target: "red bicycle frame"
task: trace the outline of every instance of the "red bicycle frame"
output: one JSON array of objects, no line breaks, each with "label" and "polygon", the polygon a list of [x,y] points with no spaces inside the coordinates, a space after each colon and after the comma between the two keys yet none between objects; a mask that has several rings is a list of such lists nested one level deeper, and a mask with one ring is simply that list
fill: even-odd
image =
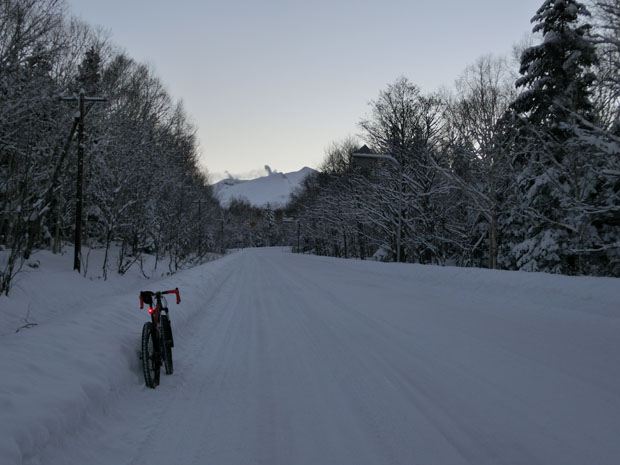
[{"label": "red bicycle frame", "polygon": [[[140,309],[143,309],[145,301],[144,297],[147,296],[148,298],[147,302],[149,305],[149,313],[152,317],[152,320],[156,328],[159,322],[159,317],[161,310],[161,296],[165,294],[176,294],[176,303],[180,305],[180,294],[178,288],[173,289],[175,290],[159,291],[160,292],[145,291],[141,292],[139,297],[140,299]],[[156,299],[156,304],[154,309],[152,299],[154,295]]]}]

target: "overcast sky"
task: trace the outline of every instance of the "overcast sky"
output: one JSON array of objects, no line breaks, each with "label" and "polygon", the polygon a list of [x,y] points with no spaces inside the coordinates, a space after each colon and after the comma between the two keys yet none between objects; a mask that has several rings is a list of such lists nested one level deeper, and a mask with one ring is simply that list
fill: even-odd
[{"label": "overcast sky", "polygon": [[266,0],[260,1],[208,0],[69,0],[71,11],[89,23],[109,30],[113,41],[137,61],[150,63],[175,99],[182,100],[191,119],[197,127],[203,163],[216,181],[226,172],[246,177],[263,173],[264,164],[280,172],[296,171],[304,166],[317,167],[323,159],[325,149],[331,142],[361,133],[357,124],[369,112],[368,102],[400,76],[405,76],[425,92],[451,86],[466,67],[484,54],[509,55],[514,44],[521,41],[531,30],[530,20],[544,0],[387,0],[365,1],[326,0]]}]

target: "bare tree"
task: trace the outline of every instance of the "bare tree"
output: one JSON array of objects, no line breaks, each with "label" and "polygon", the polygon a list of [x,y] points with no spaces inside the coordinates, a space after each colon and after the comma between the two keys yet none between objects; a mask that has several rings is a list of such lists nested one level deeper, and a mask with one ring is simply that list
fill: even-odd
[{"label": "bare tree", "polygon": [[618,133],[620,125],[620,0],[593,0],[592,5],[594,30],[592,36],[598,52],[599,60],[597,68],[597,78],[594,96],[600,117],[602,127],[610,129]]},{"label": "bare tree", "polygon": [[[475,211],[485,220],[488,247],[488,268],[498,268],[498,219],[504,207],[501,201],[510,183],[509,179],[511,175],[509,154],[502,142],[502,127],[499,123],[516,94],[512,85],[510,70],[505,59],[485,56],[466,69],[456,84],[456,95],[448,100],[446,107],[446,116],[450,129],[454,132],[451,143],[453,152],[452,166],[443,172],[451,178],[456,188],[468,198],[467,207]],[[482,241],[476,240],[476,245]]]}]

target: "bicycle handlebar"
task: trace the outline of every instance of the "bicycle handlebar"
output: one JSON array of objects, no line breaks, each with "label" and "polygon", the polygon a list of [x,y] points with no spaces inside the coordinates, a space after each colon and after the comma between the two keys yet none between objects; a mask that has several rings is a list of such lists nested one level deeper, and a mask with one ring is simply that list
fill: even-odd
[{"label": "bicycle handlebar", "polygon": [[176,304],[180,304],[181,301],[178,287],[173,290],[161,291],[157,292],[149,291],[141,291],[139,296],[140,302],[140,309],[143,309],[144,305],[144,296],[148,296],[150,301],[151,296],[157,296],[157,294],[161,295],[166,294],[176,294]]},{"label": "bicycle handlebar", "polygon": [[163,291],[162,294],[176,294],[176,298],[177,304],[180,304],[180,295],[178,287],[173,290]]}]

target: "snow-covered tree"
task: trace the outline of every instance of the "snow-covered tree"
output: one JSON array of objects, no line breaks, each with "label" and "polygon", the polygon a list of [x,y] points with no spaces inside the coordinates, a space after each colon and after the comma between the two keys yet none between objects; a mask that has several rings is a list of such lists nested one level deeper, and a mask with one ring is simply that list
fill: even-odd
[{"label": "snow-covered tree", "polygon": [[520,269],[549,271],[575,274],[604,272],[597,263],[602,259],[596,257],[609,251],[609,237],[603,238],[597,233],[597,219],[593,215],[601,201],[602,171],[614,153],[600,149],[586,133],[596,124],[595,109],[591,99],[591,90],[595,77],[591,69],[598,61],[589,33],[591,26],[585,21],[590,15],[584,4],[571,0],[546,0],[532,20],[535,24],[533,31],[542,33],[542,42],[524,51],[520,67],[521,76],[515,84],[523,90],[512,105],[519,118],[519,141],[514,147],[514,162],[518,171],[515,195],[520,208],[514,212],[508,226],[511,230],[513,265]]},{"label": "snow-covered tree", "polygon": [[[510,180],[512,173],[509,163],[509,154],[503,142],[504,133],[501,121],[513,98],[514,94],[510,71],[504,59],[486,56],[481,58],[473,65],[469,66],[456,83],[456,95],[449,98],[446,108],[446,150],[450,151],[451,165],[444,171],[454,185],[454,189],[460,194],[464,194],[460,201],[467,214],[462,220],[467,235],[470,239],[469,252],[473,257],[486,255],[486,263],[489,268],[497,268],[500,236],[499,219],[508,206],[504,202],[506,190],[510,188]],[[486,245],[486,254],[478,251],[482,243]]]},{"label": "snow-covered tree", "polygon": [[589,17],[590,13],[584,5],[574,0],[546,0],[532,19],[534,24],[533,33],[542,33],[542,42],[525,50],[521,58],[520,72],[521,76],[516,82],[517,88],[524,88],[512,106],[516,112],[524,116],[528,123],[540,124],[558,130],[560,124],[566,121],[571,110],[586,114],[591,112],[590,88],[595,79],[591,68],[597,61],[595,50],[589,37],[590,25],[582,20]]},{"label": "snow-covered tree", "polygon": [[438,97],[421,95],[420,89],[405,78],[400,78],[380,93],[378,98],[370,103],[371,109],[370,117],[361,121],[360,125],[370,146],[375,152],[390,155],[397,163],[382,161],[378,163],[384,175],[380,192],[384,193],[382,218],[393,225],[391,245],[396,243],[397,225],[401,223],[401,256],[396,259],[427,262],[440,262],[443,256],[442,227],[444,223],[441,217],[440,198],[445,192],[443,180],[436,168],[436,163],[444,163],[438,150],[441,124],[442,105]]},{"label": "snow-covered tree", "polygon": [[0,292],[8,292],[12,277],[24,259],[28,257],[36,242],[48,239],[49,232],[40,226],[47,209],[44,199],[47,176],[60,146],[58,128],[61,118],[55,96],[60,88],[54,78],[54,62],[63,45],[58,33],[62,28],[63,6],[59,0],[26,0],[22,1],[8,1],[0,3],[0,248],[5,248],[0,257]]},{"label": "snow-covered tree", "polygon": [[57,249],[61,241],[73,239],[75,195],[75,136],[77,125],[74,104],[58,101],[59,96],[75,94],[81,89],[90,94],[108,97],[108,105],[87,106],[83,146],[85,154],[84,199],[84,243],[92,247],[105,246],[107,251],[114,240],[121,244],[117,270],[123,272],[132,262],[139,262],[142,251],[169,254],[175,267],[182,261],[195,259],[214,244],[209,240],[212,206],[216,205],[205,176],[198,167],[195,132],[180,104],[175,103],[151,70],[114,51],[107,38],[80,21],[68,17],[63,0],[8,0],[0,3],[0,292],[8,292],[12,277],[33,249],[47,247]]},{"label": "snow-covered tree", "polygon": [[596,71],[597,76],[595,90],[595,98],[600,126],[610,130],[616,134],[620,134],[620,0],[593,0],[593,10],[594,28],[592,37],[600,58]]}]

